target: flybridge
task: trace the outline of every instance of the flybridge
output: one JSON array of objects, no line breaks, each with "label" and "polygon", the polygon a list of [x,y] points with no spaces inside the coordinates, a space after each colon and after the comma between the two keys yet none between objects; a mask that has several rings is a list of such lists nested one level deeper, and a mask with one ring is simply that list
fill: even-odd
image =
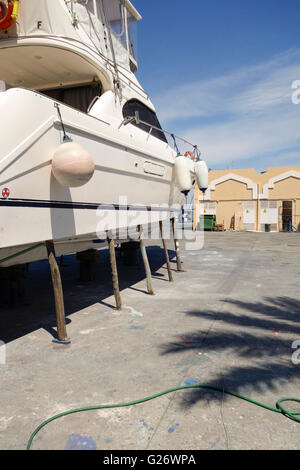
[{"label": "flybridge", "polygon": [[119,0],[115,2],[112,0],[105,1],[101,0],[64,0],[68,4],[72,4],[79,3],[87,5],[90,1],[93,3],[94,8],[95,12],[97,8],[97,3],[107,3],[111,8],[115,10],[117,5],[117,8],[119,8],[118,4],[122,4],[130,13],[136,20],[137,21],[141,19],[142,18],[141,16],[129,0]]},{"label": "flybridge", "polygon": [[[65,0],[70,10],[75,24],[84,20],[84,11],[82,5],[88,13],[90,21],[93,25],[93,29],[95,33],[95,27],[98,23],[107,28],[112,36],[107,38],[113,47],[117,50],[121,48],[128,54],[131,71],[135,72],[137,69],[136,53],[137,49],[137,39],[136,22],[140,20],[141,16],[129,0]],[[93,34],[92,32],[87,34]]]}]

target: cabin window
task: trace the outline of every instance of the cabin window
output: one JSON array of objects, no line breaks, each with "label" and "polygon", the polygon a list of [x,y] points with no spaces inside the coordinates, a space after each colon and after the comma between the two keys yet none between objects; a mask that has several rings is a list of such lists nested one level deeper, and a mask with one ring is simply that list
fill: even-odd
[{"label": "cabin window", "polygon": [[128,52],[130,57],[130,65],[133,72],[137,71],[137,22],[140,18],[137,12],[133,11],[128,6],[124,0],[102,0],[104,9],[106,15],[111,29],[114,35]]},{"label": "cabin window", "polygon": [[127,47],[126,40],[125,14],[125,9],[123,4],[118,0],[104,0],[103,3],[105,12],[107,16],[109,24],[111,29],[114,33],[117,38],[118,38],[125,48]]},{"label": "cabin window", "polygon": [[137,22],[135,17],[128,11],[127,12],[127,19],[128,39],[128,43],[130,56],[135,60],[137,60]]},{"label": "cabin window", "polygon": [[[162,128],[159,122],[155,112],[154,112],[142,103],[135,99],[131,99],[124,105],[123,110],[123,117],[134,117],[136,110],[139,114],[139,118],[143,121],[160,129]],[[167,140],[163,132],[156,129],[152,129],[151,135],[167,143]],[[148,133],[150,132],[150,127],[145,125],[141,123],[137,124],[134,120],[132,124]]]},{"label": "cabin window", "polygon": [[41,93],[57,101],[59,101],[80,111],[87,113],[89,107],[92,102],[96,97],[101,95],[101,84],[98,82],[96,82],[88,85],[72,87],[55,89],[45,90],[41,90]]}]

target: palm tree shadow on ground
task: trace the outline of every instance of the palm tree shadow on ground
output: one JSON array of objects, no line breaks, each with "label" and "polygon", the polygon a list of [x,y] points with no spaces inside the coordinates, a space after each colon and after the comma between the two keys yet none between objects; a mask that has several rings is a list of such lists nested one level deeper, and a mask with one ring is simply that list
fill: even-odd
[{"label": "palm tree shadow on ground", "polygon": [[[280,392],[280,388],[288,383],[296,385],[296,381],[299,377],[299,365],[293,364],[291,357],[293,352],[292,343],[295,339],[300,338],[300,300],[293,298],[280,296],[276,298],[265,297],[261,302],[245,302],[238,300],[223,300],[225,308],[221,311],[205,310],[197,310],[187,311],[186,315],[199,319],[199,329],[177,337],[176,341],[161,345],[161,355],[172,354],[179,355],[188,351],[194,351],[203,354],[209,354],[218,358],[217,370],[211,380],[205,380],[206,385],[245,395],[265,394],[269,392]],[[200,389],[194,389],[183,394],[181,404],[184,408],[188,408],[200,401],[220,401],[226,399],[229,395],[208,390]],[[211,329],[201,329],[201,320],[211,320]]]}]

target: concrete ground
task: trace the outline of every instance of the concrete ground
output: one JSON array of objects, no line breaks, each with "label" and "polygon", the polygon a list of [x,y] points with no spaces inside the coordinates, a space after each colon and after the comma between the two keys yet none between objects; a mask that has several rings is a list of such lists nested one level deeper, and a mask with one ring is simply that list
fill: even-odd
[{"label": "concrete ground", "polygon": [[[147,248],[153,274],[154,297],[147,295],[143,266],[126,267],[119,263],[119,274],[124,306],[121,312],[115,312],[107,252],[102,252],[95,281],[85,284],[78,282],[79,265],[74,256],[66,257],[61,269],[65,294],[68,333],[73,342],[68,346],[56,345],[51,340],[55,333],[55,320],[49,270],[46,261],[31,265],[26,285],[26,297],[30,303],[21,307],[0,309],[0,339],[6,343],[6,364],[0,365],[1,380],[0,449],[24,449],[31,433],[42,421],[62,411],[85,406],[132,401],[174,387],[186,384],[203,383],[234,391],[272,406],[282,397],[300,397],[300,365],[292,363],[292,353],[297,360],[297,351],[292,349],[292,343],[300,338],[300,234],[252,233],[205,233],[205,244],[202,248],[181,242],[185,273],[177,273],[172,241],[168,242],[175,283],[168,283],[163,250],[156,241]],[[174,393],[133,407],[79,413],[54,421],[40,431],[33,443],[32,449],[283,449],[298,449],[300,425],[284,417],[221,393],[189,390]]]}]

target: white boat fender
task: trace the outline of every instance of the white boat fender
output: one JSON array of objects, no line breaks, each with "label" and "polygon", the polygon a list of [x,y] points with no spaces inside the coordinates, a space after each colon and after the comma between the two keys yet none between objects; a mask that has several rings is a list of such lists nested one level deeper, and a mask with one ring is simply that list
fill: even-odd
[{"label": "white boat fender", "polygon": [[202,160],[199,161],[194,164],[194,169],[196,177],[198,188],[203,192],[207,191],[208,185],[208,168],[206,162]]},{"label": "white boat fender", "polygon": [[177,184],[179,187],[180,191],[184,193],[188,193],[192,188],[193,184],[194,162],[188,158],[182,155],[180,155],[175,158],[174,167],[175,165],[175,176]]},{"label": "white boat fender", "polygon": [[92,177],[94,173],[95,167],[93,159],[89,153],[84,148],[78,144],[73,142],[68,142],[60,145],[53,155],[52,164],[52,172],[57,181],[63,186],[72,187],[79,187],[87,183]]}]

